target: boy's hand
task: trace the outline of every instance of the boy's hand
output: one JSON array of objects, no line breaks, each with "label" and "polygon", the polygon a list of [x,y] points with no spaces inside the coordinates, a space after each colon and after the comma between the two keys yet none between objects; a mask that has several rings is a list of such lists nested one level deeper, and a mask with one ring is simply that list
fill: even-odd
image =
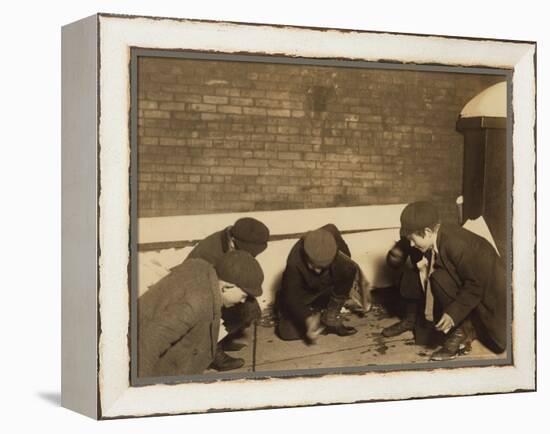
[{"label": "boy's hand", "polygon": [[455,326],[454,321],[451,316],[445,313],[444,313],[439,321],[435,326],[435,328],[439,331],[441,331],[446,334]]},{"label": "boy's hand", "polygon": [[324,328],[321,324],[321,317],[320,313],[316,313],[306,318],[305,322],[306,324],[306,335],[311,342],[315,342],[324,329]]},{"label": "boy's hand", "polygon": [[407,253],[409,241],[405,239],[406,240],[401,240],[395,243],[393,247],[389,250],[386,256],[386,262],[388,266],[394,269],[397,269],[404,265],[407,259],[408,255]]}]

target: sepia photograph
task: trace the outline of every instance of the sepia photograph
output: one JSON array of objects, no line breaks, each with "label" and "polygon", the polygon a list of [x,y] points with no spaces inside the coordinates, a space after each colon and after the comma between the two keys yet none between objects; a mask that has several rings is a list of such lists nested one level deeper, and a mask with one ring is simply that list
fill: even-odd
[{"label": "sepia photograph", "polygon": [[131,64],[131,114],[132,380],[136,385],[227,378],[273,377],[511,364],[511,132],[510,69],[425,66],[355,61],[133,49]]}]

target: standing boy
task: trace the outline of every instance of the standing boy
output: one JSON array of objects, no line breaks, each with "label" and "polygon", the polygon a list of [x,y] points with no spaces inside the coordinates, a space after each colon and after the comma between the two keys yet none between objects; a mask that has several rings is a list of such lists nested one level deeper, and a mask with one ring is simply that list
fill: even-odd
[{"label": "standing boy", "polygon": [[487,240],[457,225],[441,224],[436,207],[430,202],[414,202],[406,206],[401,215],[401,233],[419,250],[428,257],[427,279],[424,286],[425,292],[425,314],[428,320],[433,319],[436,329],[447,335],[443,346],[430,356],[432,360],[449,360],[468,350],[476,334],[497,353],[506,350],[506,275],[504,265],[495,250]]}]

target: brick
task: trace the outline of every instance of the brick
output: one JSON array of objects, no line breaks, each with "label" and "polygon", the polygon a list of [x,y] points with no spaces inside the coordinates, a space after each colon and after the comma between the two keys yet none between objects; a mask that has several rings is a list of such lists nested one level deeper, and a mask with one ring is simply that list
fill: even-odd
[{"label": "brick", "polygon": [[242,159],[234,158],[219,158],[218,161],[220,166],[229,166],[238,167],[243,165],[243,161]]},{"label": "brick", "polygon": [[204,112],[211,113],[216,112],[216,105],[210,104],[191,104],[190,106],[191,110],[200,112]]},{"label": "brick", "polygon": [[229,99],[229,101],[231,105],[240,106],[252,106],[254,102],[255,101],[251,98],[233,97]]},{"label": "brick", "polygon": [[253,153],[253,157],[259,159],[276,159],[277,157],[277,152],[273,151],[254,151]]},{"label": "brick", "polygon": [[142,125],[145,127],[151,127],[156,128],[154,127],[162,128],[166,129],[170,127],[170,120],[168,119],[157,119],[159,118],[147,119],[142,118],[138,121],[138,125]]},{"label": "brick", "polygon": [[139,102],[138,100],[138,105],[139,109],[144,110],[153,110],[158,108],[158,104],[156,101],[152,101],[140,100]]},{"label": "brick", "polygon": [[281,101],[281,104],[282,108],[289,109],[294,109],[294,111],[301,111],[303,108],[303,103],[295,101]]},{"label": "brick", "polygon": [[184,173],[195,174],[209,174],[210,169],[208,167],[190,166],[184,166],[183,171]]},{"label": "brick", "polygon": [[265,116],[267,113],[266,109],[262,108],[246,107],[243,108],[243,113],[246,115],[250,115],[257,116],[255,115],[261,116]]},{"label": "brick", "polygon": [[159,104],[159,110],[164,110],[185,111],[187,107],[185,103],[177,102],[165,102]]},{"label": "brick", "polygon": [[157,137],[143,137],[139,139],[139,143],[145,145],[158,145],[159,141],[159,138]]},{"label": "brick", "polygon": [[324,160],[324,155],[321,153],[306,152],[305,154],[304,152],[304,160],[309,161],[320,161]]},{"label": "brick", "polygon": [[233,106],[219,106],[218,109],[217,109],[219,113],[232,114],[234,114],[238,115],[242,114],[242,109],[241,107]]},{"label": "brick", "polygon": [[267,99],[256,99],[255,101],[255,105],[256,107],[269,108],[281,108],[282,106],[282,101]]},{"label": "brick", "polygon": [[231,167],[211,167],[209,173],[213,175],[231,175],[235,173],[235,168]]},{"label": "brick", "polygon": [[193,192],[197,191],[197,185],[193,184],[184,184],[176,183],[175,186],[176,191]]},{"label": "brick", "polygon": [[240,94],[241,93],[240,89],[239,89],[218,88],[217,88],[215,92],[217,95],[233,97],[238,97]]},{"label": "brick", "polygon": [[259,169],[254,167],[239,167],[235,169],[235,173],[236,175],[255,176],[259,175]]},{"label": "brick", "polygon": [[244,165],[247,167],[256,167],[263,168],[268,167],[268,162],[267,160],[257,159],[247,159],[244,161]]},{"label": "brick", "polygon": [[290,117],[290,110],[286,109],[268,109],[267,111],[267,115],[269,116],[282,117]]},{"label": "brick", "polygon": [[279,176],[283,175],[283,169],[279,168],[267,168],[262,170],[262,174],[266,176]]},{"label": "brick", "polygon": [[204,113],[203,113],[201,113],[201,120],[208,121],[221,121],[225,119],[227,119],[226,118],[225,114]]},{"label": "brick", "polygon": [[146,93],[147,97],[147,99],[155,101],[170,101],[173,99],[173,95],[171,93],[163,92],[150,91]]},{"label": "brick", "polygon": [[287,100],[290,98],[290,94],[287,92],[279,92],[270,91],[266,92],[266,97],[270,99],[282,99]]},{"label": "brick", "polygon": [[316,163],[312,161],[294,161],[293,163],[293,167],[301,169],[315,169],[316,165]]},{"label": "brick", "polygon": [[291,194],[296,193],[299,191],[298,187],[294,186],[279,186],[278,188],[277,186],[276,192],[280,194]]},{"label": "brick", "polygon": [[203,98],[199,95],[182,94],[176,93],[174,96],[175,101],[181,102],[196,103],[201,103]]},{"label": "brick", "polygon": [[254,154],[254,152],[250,150],[235,150],[231,152],[231,156],[234,157],[236,157],[244,159],[248,159],[253,158]]},{"label": "brick", "polygon": [[301,154],[297,152],[279,152],[278,157],[282,160],[300,160],[301,158]]},{"label": "brick", "polygon": [[216,96],[204,95],[203,98],[203,102],[209,104],[228,104],[229,100],[229,98],[225,96]]},{"label": "brick", "polygon": [[144,116],[148,118],[165,119],[169,119],[170,117],[170,113],[165,111],[155,110],[144,110]]},{"label": "brick", "polygon": [[266,93],[264,90],[258,90],[242,89],[240,93],[240,95],[244,97],[257,98],[261,98],[265,97]]},{"label": "brick", "polygon": [[339,167],[339,163],[336,161],[320,161],[316,163],[316,167],[318,168],[325,169],[338,169]]}]

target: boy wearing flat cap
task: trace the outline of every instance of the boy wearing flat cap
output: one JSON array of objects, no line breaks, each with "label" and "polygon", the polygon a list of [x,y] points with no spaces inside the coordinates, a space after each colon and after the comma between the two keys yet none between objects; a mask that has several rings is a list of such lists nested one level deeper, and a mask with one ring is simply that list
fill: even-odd
[{"label": "boy wearing flat cap", "polygon": [[222,306],[228,307],[242,303],[248,296],[259,297],[264,276],[260,266],[250,253],[242,251],[230,251],[220,257],[215,266],[201,259],[190,259],[172,269],[169,274],[162,279],[138,299],[138,376],[143,377],[152,377],[202,374],[214,360],[216,354]]},{"label": "boy wearing flat cap", "polygon": [[344,326],[340,315],[340,311],[348,297],[357,272],[357,267],[350,259],[350,250],[335,225],[329,224],[319,229],[309,232],[296,243],[289,254],[282,281],[282,286],[277,299],[277,308],[279,316],[277,327],[277,333],[282,340],[304,339],[313,343],[322,331],[340,336],[347,336],[357,332],[356,328]]},{"label": "boy wearing flat cap", "polygon": [[[245,217],[237,220],[233,225],[212,234],[199,242],[189,254],[188,258],[200,258],[214,265],[224,253],[235,250],[249,252],[254,258],[266,249],[269,236],[269,230],[265,224],[253,218]],[[239,351],[244,345],[233,340],[243,336],[245,330],[255,320],[261,317],[261,311],[255,296],[249,295],[245,301],[234,306],[222,308],[222,316],[228,335],[220,342],[216,356],[210,368],[220,371],[226,371],[240,368],[244,363],[243,359],[229,356],[225,351]]]},{"label": "boy wearing flat cap", "polygon": [[446,334],[446,338],[442,347],[431,355],[431,360],[449,360],[469,351],[472,341],[476,335],[480,338],[495,352],[503,352],[506,348],[506,281],[504,265],[495,250],[487,240],[457,225],[441,224],[436,207],[430,202],[415,202],[406,206],[401,215],[401,233],[419,250],[429,258],[427,278],[423,285],[425,292],[425,314],[428,320],[433,319],[436,329]]}]

